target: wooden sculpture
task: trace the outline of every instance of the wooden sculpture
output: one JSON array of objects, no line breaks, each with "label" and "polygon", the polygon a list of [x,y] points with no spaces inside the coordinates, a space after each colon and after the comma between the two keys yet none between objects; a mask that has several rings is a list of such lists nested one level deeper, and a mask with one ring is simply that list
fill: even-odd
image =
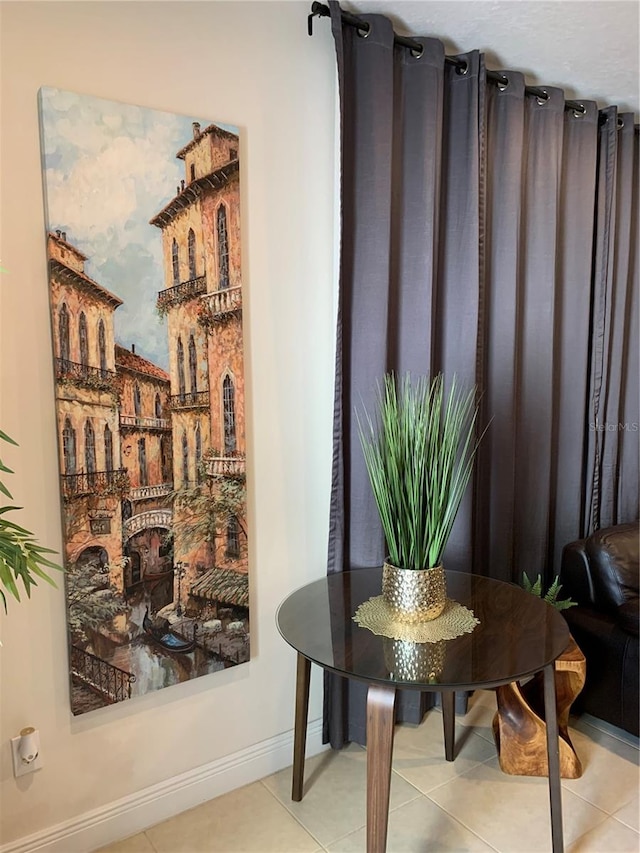
[{"label": "wooden sculpture", "polygon": [[[548,768],[542,672],[523,684],[515,682],[496,689],[498,710],[493,721],[493,730],[501,767],[504,772],[513,775],[548,776]],[[583,688],[586,674],[586,659],[572,637],[569,646],[555,663],[555,674],[560,756],[561,778],[579,778],[582,774],[582,766],[569,737],[568,730],[569,711],[573,702]]]}]

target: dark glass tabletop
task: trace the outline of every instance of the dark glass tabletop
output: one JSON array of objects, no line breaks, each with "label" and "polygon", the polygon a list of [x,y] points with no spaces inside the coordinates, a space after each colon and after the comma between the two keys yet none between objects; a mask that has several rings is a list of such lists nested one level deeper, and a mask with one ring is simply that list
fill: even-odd
[{"label": "dark glass tabletop", "polygon": [[[302,587],[287,597],[279,607],[276,618],[279,631],[286,642],[305,657],[326,669],[367,682],[381,682],[415,689],[436,691],[444,689],[467,690],[509,683],[539,671],[562,654],[569,642],[569,631],[566,622],[557,610],[539,598],[515,585],[465,573],[447,571],[447,597],[469,608],[480,621],[472,633],[437,643],[408,644],[375,635],[351,619],[360,604],[381,593],[382,568],[356,570],[326,577]],[[398,660],[409,660],[424,656],[435,677],[415,676],[416,667],[398,665]]]}]

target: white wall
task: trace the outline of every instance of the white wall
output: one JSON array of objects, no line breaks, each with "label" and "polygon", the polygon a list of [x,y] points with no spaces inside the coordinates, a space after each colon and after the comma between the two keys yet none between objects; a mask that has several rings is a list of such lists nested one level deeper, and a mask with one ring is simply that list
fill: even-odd
[{"label": "white wall", "polygon": [[[275,631],[275,607],[289,591],[325,573],[330,473],[334,318],[334,145],[335,59],[327,22],[311,40],[306,33],[307,2],[113,3],[8,2],[1,5],[1,211],[0,256],[9,273],[0,279],[0,426],[22,445],[1,454],[18,473],[10,479],[16,501],[26,507],[21,518],[42,542],[59,549],[61,541],[48,296],[36,94],[42,85],[233,123],[241,128],[243,247],[248,398],[248,470],[251,566],[252,662],[74,719],[69,710],[64,601],[61,589],[37,588],[30,603],[9,603],[9,616],[1,615],[0,756],[1,841],[5,844],[200,767],[266,742],[292,729],[295,655]],[[13,778],[8,740],[29,723],[40,729],[45,768],[18,781]],[[256,772],[273,771],[283,755],[266,749]],[[310,719],[321,716],[320,677],[314,676]],[[182,798],[183,807],[202,794],[200,789]]]}]

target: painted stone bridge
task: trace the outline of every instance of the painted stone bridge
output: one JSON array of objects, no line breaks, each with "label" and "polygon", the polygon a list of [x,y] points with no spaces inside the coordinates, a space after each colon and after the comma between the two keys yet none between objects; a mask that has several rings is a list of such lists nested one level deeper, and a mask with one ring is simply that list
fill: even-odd
[{"label": "painted stone bridge", "polygon": [[126,541],[139,532],[145,529],[153,528],[170,529],[172,522],[172,511],[168,509],[155,509],[137,514],[123,523],[123,538]]}]

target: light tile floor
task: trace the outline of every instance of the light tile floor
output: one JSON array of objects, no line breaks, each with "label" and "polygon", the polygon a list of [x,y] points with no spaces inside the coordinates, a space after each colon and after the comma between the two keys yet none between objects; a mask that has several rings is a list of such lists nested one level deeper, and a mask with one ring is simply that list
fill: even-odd
[{"label": "light tile floor", "polygon": [[[395,735],[387,853],[470,851],[474,853],[544,853],[551,849],[547,779],[508,776],[500,772],[490,725],[495,711],[495,693],[481,690],[472,696],[466,716],[456,718],[456,759],[453,764],[444,760],[441,712],[434,708],[419,726],[398,725]],[[339,752],[326,752],[307,760],[305,768],[305,796],[299,804],[290,800],[291,768],[210,801],[125,840],[102,849],[101,853],[319,853],[363,853],[365,849],[366,752],[355,744]],[[639,740],[588,716],[574,720],[570,734],[585,769],[581,779],[561,781],[565,846],[567,853],[634,853],[640,851]]]}]

